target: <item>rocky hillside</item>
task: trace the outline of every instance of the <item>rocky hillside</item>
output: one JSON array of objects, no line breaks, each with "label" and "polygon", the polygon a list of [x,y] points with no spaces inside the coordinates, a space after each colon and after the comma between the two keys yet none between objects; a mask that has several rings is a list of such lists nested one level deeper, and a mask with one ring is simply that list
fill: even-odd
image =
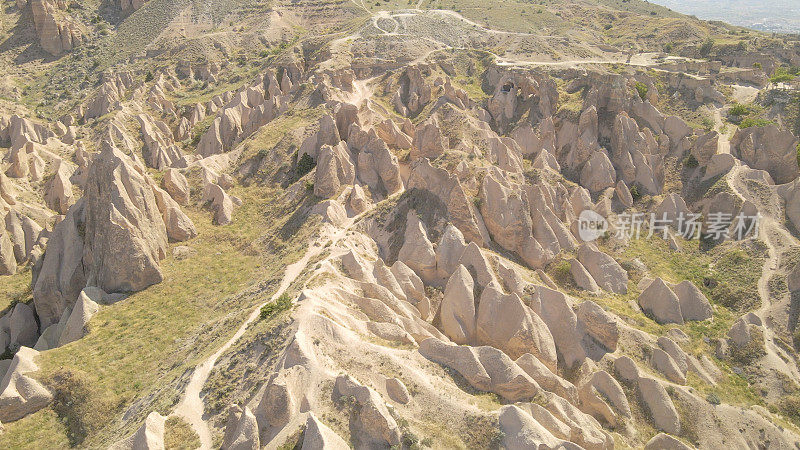
[{"label": "rocky hillside", "polygon": [[0,448],[507,448],[792,448],[800,445],[800,336],[796,303],[800,290],[800,92],[800,42],[717,23],[702,22],[638,0],[520,2],[311,0],[274,2],[161,0],[110,2],[33,0],[4,3],[0,33],[0,189]]}]

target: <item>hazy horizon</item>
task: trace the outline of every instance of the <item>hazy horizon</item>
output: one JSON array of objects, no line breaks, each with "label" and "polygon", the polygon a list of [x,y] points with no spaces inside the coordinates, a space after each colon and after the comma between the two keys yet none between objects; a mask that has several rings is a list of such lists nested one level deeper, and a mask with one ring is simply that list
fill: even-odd
[{"label": "hazy horizon", "polygon": [[770,1],[750,0],[654,0],[653,3],[659,4],[685,14],[694,15],[701,19],[710,20],[720,20],[736,25],[748,27],[763,31],[787,33],[800,33],[800,3],[796,0],[774,0]]}]

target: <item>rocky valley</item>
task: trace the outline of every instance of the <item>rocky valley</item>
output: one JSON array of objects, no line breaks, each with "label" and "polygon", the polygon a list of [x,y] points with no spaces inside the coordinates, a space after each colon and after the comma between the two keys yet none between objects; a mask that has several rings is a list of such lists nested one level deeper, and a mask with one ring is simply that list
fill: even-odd
[{"label": "rocky valley", "polygon": [[639,0],[474,1],[250,0],[20,0],[3,2],[0,14],[0,262],[0,448],[209,449],[578,449],[797,448],[800,444],[800,167],[800,38],[708,22]]}]

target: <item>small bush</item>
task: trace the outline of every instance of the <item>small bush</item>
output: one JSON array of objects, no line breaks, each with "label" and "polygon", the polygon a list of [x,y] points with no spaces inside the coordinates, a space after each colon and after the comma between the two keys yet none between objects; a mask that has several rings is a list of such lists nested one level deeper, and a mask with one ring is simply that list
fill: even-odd
[{"label": "small bush", "polygon": [[699,50],[699,54],[704,57],[705,57],[709,56],[712,50],[715,43],[713,39],[709,38],[700,46]]},{"label": "small bush", "polygon": [[285,293],[280,296],[274,301],[267,304],[261,308],[260,315],[260,319],[263,320],[269,319],[273,317],[281,312],[288,310],[292,305],[292,298],[287,294]]},{"label": "small bush", "polygon": [[733,105],[729,111],[730,116],[744,116],[750,113],[751,111],[749,107],[745,105],[736,103],[738,104]]},{"label": "small bush", "polygon": [[631,185],[630,192],[632,197],[635,201],[641,199],[642,195],[640,193],[637,185],[633,185],[632,187]]},{"label": "small bush", "polygon": [[766,119],[760,118],[756,118],[748,117],[741,121],[740,128],[761,127],[765,127],[774,124],[774,122]]},{"label": "small bush", "polygon": [[297,179],[301,178],[310,172],[316,165],[316,163],[310,155],[306,153],[304,153],[298,162],[295,171]]},{"label": "small bush", "polygon": [[720,405],[721,401],[717,395],[713,393],[709,393],[706,397],[706,399],[710,404],[715,405]]},{"label": "small bush", "polygon": [[773,84],[789,82],[793,80],[798,75],[795,73],[793,73],[788,69],[784,67],[778,67],[773,75],[770,80]]},{"label": "small bush", "polygon": [[145,82],[149,82],[153,80],[154,78],[154,76],[152,72],[148,71],[145,77]]},{"label": "small bush", "polygon": [[648,86],[643,83],[639,82],[636,82],[635,87],[637,92],[639,96],[643,101],[646,100],[649,90]]},{"label": "small bush", "polygon": [[796,156],[799,167],[800,165],[800,144],[799,142],[796,151]]},{"label": "small bush", "polygon": [[685,162],[686,167],[693,168],[699,167],[699,163],[695,156],[690,154],[686,159]]}]

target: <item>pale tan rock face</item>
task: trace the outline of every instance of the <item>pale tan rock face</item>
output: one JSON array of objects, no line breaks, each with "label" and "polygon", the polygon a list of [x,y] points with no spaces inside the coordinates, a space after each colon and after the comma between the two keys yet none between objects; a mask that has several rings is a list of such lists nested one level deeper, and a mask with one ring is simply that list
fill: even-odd
[{"label": "pale tan rock face", "polygon": [[368,441],[376,445],[397,445],[400,441],[400,434],[397,423],[386,408],[385,403],[377,392],[346,375],[342,375],[336,378],[334,390],[340,396],[352,396],[361,407],[358,414],[360,431]]},{"label": "pale tan rock face", "polygon": [[109,293],[140,291],[163,280],[159,261],[165,257],[168,239],[175,241],[189,239],[197,234],[193,224],[166,192],[156,187],[140,165],[111,145],[106,143],[102,151],[94,157],[89,167],[83,199],[68,209],[66,216],[53,230],[41,266],[34,275],[34,302],[43,328],[56,322],[67,307],[72,307],[85,286],[96,286]]},{"label": "pale tan rock face", "polygon": [[145,114],[141,114],[136,117],[141,129],[141,133],[144,143],[143,158],[148,167],[154,168],[158,170],[162,170],[172,167],[185,167],[186,165],[182,152],[175,144],[170,133],[164,133],[169,130],[164,122],[158,121]]},{"label": "pale tan rock face", "polygon": [[61,346],[77,340],[84,336],[87,332],[86,327],[92,317],[99,311],[100,307],[96,302],[87,295],[88,290],[84,290],[79,296],[78,300],[73,308],[71,313],[63,328],[59,337],[57,345]]},{"label": "pale tan rock face", "polygon": [[67,169],[66,165],[62,162],[58,166],[52,179],[47,184],[45,191],[45,203],[52,209],[60,214],[66,214],[70,206],[75,203],[73,189]]},{"label": "pale tan rock face", "polygon": [[490,345],[503,351],[510,357],[514,359],[518,358],[526,353],[531,353],[550,367],[555,367],[557,362],[556,348],[551,334],[546,324],[535,312],[525,305],[515,293],[509,294],[504,294],[497,284],[492,283],[483,290],[481,296],[477,313],[477,326],[476,335],[478,342],[484,345]]},{"label": "pale tan rock face", "polygon": [[617,293],[627,293],[628,274],[612,257],[598,250],[590,244],[583,244],[578,251],[578,259],[583,265],[600,287],[607,291]]},{"label": "pale tan rock face", "polygon": [[83,40],[82,33],[78,25],[74,22],[65,13],[67,2],[60,0],[29,0],[33,16],[33,21],[42,49],[54,56],[58,56],[79,46]]},{"label": "pale tan rock face", "polygon": [[451,345],[434,338],[430,338],[423,341],[420,345],[419,352],[426,358],[452,368],[460,373],[470,384],[479,389],[489,392],[493,392],[510,401],[517,401],[530,398],[540,392],[540,386],[529,376],[512,360],[500,350],[488,346],[474,347]]},{"label": "pale tan rock face", "polygon": [[255,416],[248,406],[243,409],[235,405],[229,408],[228,413],[228,420],[222,446],[224,448],[242,450],[256,450],[260,449],[260,444],[258,423]]},{"label": "pale tan rock face", "polygon": [[181,205],[184,205],[188,204],[190,197],[190,191],[189,184],[185,176],[176,169],[172,168],[166,171],[163,178],[162,186],[173,199]]},{"label": "pale tan rock face", "polygon": [[411,210],[407,215],[406,220],[405,240],[400,250],[397,258],[409,267],[424,281],[430,282],[436,279],[436,257],[433,245],[428,238],[424,223],[420,220],[415,211]]},{"label": "pale tan rock face", "polygon": [[583,167],[581,174],[581,185],[587,188],[590,192],[595,193],[599,192],[614,185],[616,177],[615,170],[604,151],[595,151]]},{"label": "pale tan rock face", "polygon": [[146,177],[126,156],[113,147],[107,146],[93,161],[89,169],[85,198],[86,229],[84,255],[84,264],[88,269],[88,283],[99,287],[108,292],[138,291],[163,280],[158,261],[166,255],[167,239],[166,227],[159,211],[155,197]]},{"label": "pale tan rock face", "polygon": [[315,450],[319,449],[346,450],[351,447],[345,441],[328,427],[317,419],[313,413],[310,413],[307,421],[303,438],[303,445],[302,450]]},{"label": "pale tan rock face", "polygon": [[0,275],[12,275],[16,273],[17,267],[16,259],[14,253],[14,248],[8,233],[3,229],[0,233]]},{"label": "pale tan rock face", "polygon": [[36,372],[39,368],[35,361],[40,352],[27,347],[22,347],[15,355],[0,384],[0,422],[10,422],[20,419],[41,409],[49,404],[52,400],[52,394],[40,383],[26,374]]},{"label": "pale tan rock face", "polygon": [[470,274],[464,266],[458,266],[447,282],[441,307],[441,313],[442,331],[454,342],[458,344],[465,344],[473,342],[476,336],[476,314],[474,300],[474,282]]},{"label": "pale tan rock face", "polygon": [[653,425],[658,429],[671,434],[676,434],[680,433],[680,419],[673,403],[666,390],[658,380],[647,377],[640,377],[638,381],[638,388],[643,401],[652,418]]},{"label": "pale tan rock face", "polygon": [[338,195],[344,186],[353,184],[355,177],[355,166],[352,161],[352,156],[349,151],[345,142],[343,141],[334,146],[326,145],[321,148],[318,155],[314,186],[314,194],[319,198],[327,199]]},{"label": "pale tan rock face", "polygon": [[34,303],[43,329],[59,320],[64,310],[73,304],[80,292],[86,285],[86,272],[83,262],[84,242],[81,230],[85,229],[85,200],[81,199],[69,209],[65,217],[54,229],[48,242],[48,247],[40,269],[38,273],[34,273],[33,288]]},{"label": "pale tan rock face", "polygon": [[778,185],[791,182],[798,177],[798,164],[796,151],[798,140],[791,132],[779,130],[774,124],[764,127],[755,127],[738,130],[731,141],[731,153],[754,169],[766,170]]},{"label": "pale tan rock face", "polygon": [[680,302],[677,296],[662,279],[657,278],[639,296],[639,304],[646,313],[651,315],[654,319],[660,323],[675,323],[682,324],[684,321],[681,313]]},{"label": "pale tan rock face", "polygon": [[141,427],[132,435],[111,445],[109,450],[128,450],[151,449],[157,449],[164,448],[164,435],[166,418],[154,411],[148,415]]},{"label": "pale tan rock face", "polygon": [[411,151],[411,156],[412,160],[423,158],[433,159],[443,154],[448,146],[447,138],[443,136],[439,127],[435,121],[430,121],[418,126],[414,136]]},{"label": "pale tan rock face", "polygon": [[605,349],[612,352],[616,350],[620,334],[618,325],[614,317],[609,313],[605,311],[598,305],[591,301],[585,301],[578,306],[577,313],[578,322],[585,332],[590,336]]}]

